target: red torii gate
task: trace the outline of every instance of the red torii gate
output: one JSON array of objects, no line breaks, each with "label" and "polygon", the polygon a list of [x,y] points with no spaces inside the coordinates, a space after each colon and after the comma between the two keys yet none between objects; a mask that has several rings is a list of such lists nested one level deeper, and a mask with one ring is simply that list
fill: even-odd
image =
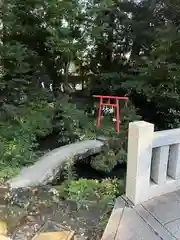
[{"label": "red torii gate", "polygon": [[[117,132],[120,132],[120,111],[119,100],[127,100],[130,98],[126,97],[110,96],[94,95],[93,97],[99,98],[99,105],[98,116],[97,127],[100,128],[101,121],[102,107],[103,106],[109,106],[116,109],[116,128]],[[117,101],[114,103],[110,103],[111,99],[115,99]],[[104,99],[108,100],[106,101],[108,102],[103,102]]]}]

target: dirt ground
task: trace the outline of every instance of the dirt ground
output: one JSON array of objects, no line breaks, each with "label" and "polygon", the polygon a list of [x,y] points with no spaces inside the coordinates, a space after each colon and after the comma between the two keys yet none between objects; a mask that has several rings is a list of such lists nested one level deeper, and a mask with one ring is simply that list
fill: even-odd
[{"label": "dirt ground", "polygon": [[51,232],[65,230],[71,230],[75,231],[75,240],[100,240],[102,233],[102,229],[98,227],[101,215],[101,211],[100,211],[98,206],[94,206],[89,209],[82,208],[77,210],[75,203],[66,201],[63,201],[53,205],[45,209],[41,209],[40,213],[36,215],[27,215],[24,219],[20,226],[18,226],[11,236],[13,240],[27,240],[32,239],[33,236],[39,232]]},{"label": "dirt ground", "polygon": [[9,233],[10,237],[14,240],[31,240],[34,236],[40,232],[48,232],[66,230],[71,230],[75,231],[75,240],[100,240],[105,226],[102,223],[102,216],[107,216],[103,214],[106,212],[100,204],[96,203],[90,206],[86,205],[86,207],[82,206],[81,205],[80,209],[74,201],[67,200],[63,200],[55,199],[54,195],[50,189],[44,188],[39,189],[24,191],[24,190],[14,193],[10,196],[11,204],[5,207],[1,207],[0,218],[5,219],[8,223],[9,229]]}]

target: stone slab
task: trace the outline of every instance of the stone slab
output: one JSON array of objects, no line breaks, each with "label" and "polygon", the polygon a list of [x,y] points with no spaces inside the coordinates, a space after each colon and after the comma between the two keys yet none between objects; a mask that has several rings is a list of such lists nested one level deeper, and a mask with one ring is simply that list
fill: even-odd
[{"label": "stone slab", "polygon": [[104,232],[101,240],[113,240],[115,239],[118,227],[123,214],[123,211],[125,207],[125,201],[120,197],[117,199],[112,212],[109,220],[105,230]]},{"label": "stone slab", "polygon": [[89,156],[96,153],[101,152],[103,145],[104,147],[104,142],[96,140],[85,140],[83,141],[77,142],[73,144],[71,144],[55,149],[52,151],[39,158],[37,162],[33,165],[23,169],[22,170],[18,176],[12,179],[8,182],[11,188],[23,188],[35,186],[42,185],[46,184],[52,181],[57,175],[60,171],[62,164],[70,159],[74,156],[74,159],[80,158],[81,159]]},{"label": "stone slab", "polygon": [[176,220],[169,223],[165,225],[165,228],[173,234],[175,238],[176,237],[178,239],[180,239],[180,218]]},{"label": "stone slab", "polygon": [[169,158],[168,165],[168,176],[172,177],[172,178],[176,179],[180,178],[180,144],[174,144],[170,146]]},{"label": "stone slab", "polygon": [[167,194],[157,197],[142,204],[146,210],[152,214],[160,223],[164,225],[165,224],[171,221],[173,221],[179,218],[180,216],[180,196],[175,192]]},{"label": "stone slab", "polygon": [[51,239],[56,240],[71,240],[73,238],[74,232],[72,231],[73,232],[67,231],[63,231],[65,232],[53,232],[45,233],[41,233],[33,239],[36,240],[53,240]]},{"label": "stone slab", "polygon": [[102,240],[158,240],[180,240],[180,190],[175,192],[174,192],[163,195],[147,201],[145,203],[136,205],[132,205],[131,202],[127,202],[127,200],[123,195],[119,200],[120,204],[116,204],[116,209],[114,210],[116,214],[113,220],[113,211],[112,213],[107,226],[104,233]]},{"label": "stone slab", "polygon": [[168,162],[169,150],[169,146],[164,146],[157,148],[153,149],[152,155],[151,170],[151,179],[156,183],[160,185],[164,183],[166,183],[167,171]]},{"label": "stone slab", "polygon": [[177,144],[179,144],[180,138],[179,140],[180,132],[180,128],[176,128],[178,129],[172,129],[168,130],[158,131],[154,132],[153,144],[153,148],[158,147],[170,145]]},{"label": "stone slab", "polygon": [[[144,219],[136,212],[134,208],[130,206],[127,202],[124,197],[119,197],[116,201],[115,205],[103,235],[101,240],[154,240],[158,240],[162,239]],[[173,240],[173,238],[170,239]]]},{"label": "stone slab", "polygon": [[123,214],[123,216],[120,222],[117,232],[115,240],[162,240],[162,238],[156,234],[154,230],[141,218],[133,208],[129,207],[125,207]]},{"label": "stone slab", "polygon": [[147,223],[154,231],[154,232],[164,240],[176,240],[176,239],[170,231],[169,231],[161,224],[141,205],[138,205],[134,207],[135,210]]}]

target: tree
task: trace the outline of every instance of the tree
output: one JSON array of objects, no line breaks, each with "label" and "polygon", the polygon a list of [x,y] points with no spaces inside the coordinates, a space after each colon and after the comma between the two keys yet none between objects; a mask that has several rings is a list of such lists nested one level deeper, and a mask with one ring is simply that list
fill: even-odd
[{"label": "tree", "polygon": [[[78,1],[57,1],[59,0],[49,1],[46,0],[42,1],[37,0],[29,1],[15,0],[13,1],[6,1],[4,5],[3,26],[4,24],[3,35],[3,41],[4,45],[2,46],[4,54],[3,59],[3,63],[5,70],[4,76],[5,86],[9,80],[11,87],[15,84],[19,91],[23,89],[23,83],[26,85],[31,83],[35,80],[36,72],[41,71],[45,72],[52,80],[55,86],[57,86],[62,82],[67,82],[68,69],[70,62],[74,60],[77,56],[77,52],[80,52],[83,47],[83,40],[81,36],[81,32],[80,25],[82,21],[80,5]],[[21,81],[22,87],[17,87],[16,80]],[[81,46],[78,40],[81,39]],[[12,81],[15,82],[11,85]]]},{"label": "tree", "polygon": [[95,93],[114,94],[122,94],[127,93],[135,104],[141,109],[141,113],[146,120],[151,121],[158,125],[158,128],[167,128],[179,126],[179,59],[179,1],[154,1],[150,0],[132,1],[112,1],[96,1],[95,5],[91,6],[89,20],[94,23],[90,29],[90,42],[92,46],[89,50],[87,55],[89,59],[88,62],[89,71],[94,74],[91,79],[90,84],[91,91]]},{"label": "tree", "polygon": [[142,97],[143,97],[150,107],[150,109],[152,105],[154,109],[151,120],[157,124],[160,129],[168,128],[179,127],[179,116],[180,112],[179,97],[180,92],[179,91],[179,73],[180,69],[179,62],[179,48],[180,38],[179,31],[178,18],[180,13],[179,8],[178,1],[174,1],[172,5],[171,1],[160,2],[162,1],[157,1],[153,9],[153,15],[156,20],[154,25],[154,38],[150,46],[149,54],[145,57],[143,56],[141,64],[139,65],[136,64],[137,74],[131,78],[129,82],[123,83],[126,88],[132,89]]}]

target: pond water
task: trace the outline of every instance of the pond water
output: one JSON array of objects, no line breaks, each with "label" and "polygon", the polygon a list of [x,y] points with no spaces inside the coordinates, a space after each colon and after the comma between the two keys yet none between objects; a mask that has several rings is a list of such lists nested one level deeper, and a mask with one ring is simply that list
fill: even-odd
[{"label": "pond water", "polygon": [[60,137],[58,132],[57,131],[53,131],[52,133],[47,136],[43,138],[39,138],[38,141],[39,147],[38,145],[38,150],[41,151],[47,151],[52,150],[56,148],[60,147],[66,144],[67,143],[61,144],[59,141]]},{"label": "pond water", "polygon": [[78,177],[79,178],[95,179],[99,180],[107,178],[114,178],[123,179],[125,178],[126,170],[126,164],[118,164],[112,171],[108,173],[102,172],[100,172],[91,167],[91,165],[86,162],[77,161],[77,163],[73,166],[75,166],[75,170]]}]

